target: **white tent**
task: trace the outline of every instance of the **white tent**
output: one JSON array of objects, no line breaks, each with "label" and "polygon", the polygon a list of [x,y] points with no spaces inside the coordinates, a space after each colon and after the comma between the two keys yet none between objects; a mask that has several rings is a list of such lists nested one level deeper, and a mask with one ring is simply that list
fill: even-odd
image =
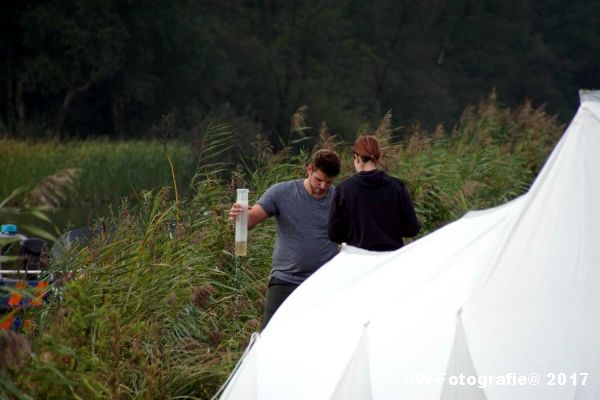
[{"label": "white tent", "polygon": [[465,400],[600,399],[600,92],[582,92],[580,109],[527,194],[497,208],[468,213],[465,217],[395,252],[375,253],[348,247],[305,282],[286,301],[234,371],[220,399],[456,399]]}]

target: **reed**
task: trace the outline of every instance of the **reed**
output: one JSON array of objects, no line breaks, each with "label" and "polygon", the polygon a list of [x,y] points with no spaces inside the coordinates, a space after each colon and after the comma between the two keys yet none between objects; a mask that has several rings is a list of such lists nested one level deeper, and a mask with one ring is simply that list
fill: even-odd
[{"label": "reed", "polygon": [[189,182],[194,173],[196,165],[196,158],[189,147],[177,142],[166,144],[154,140],[142,141],[113,142],[102,140],[79,141],[62,143],[54,142],[18,141],[0,138],[0,158],[2,166],[0,170],[0,198],[4,198],[19,186],[32,190],[47,181],[48,177],[69,171],[78,170],[77,178],[73,183],[68,197],[61,199],[61,206],[117,202],[122,196],[130,196],[134,190],[155,188],[172,183],[172,176],[165,157],[164,145],[168,147],[168,153],[173,163],[173,168],[182,182]]},{"label": "reed", "polygon": [[[114,233],[101,233],[85,247],[73,248],[53,264],[56,274],[70,278],[54,284],[56,295],[43,309],[31,311],[37,327],[30,334],[30,351],[26,360],[1,372],[4,386],[0,386],[0,398],[164,399],[209,399],[229,374],[249,340],[251,333],[259,329],[274,237],[274,222],[269,221],[250,231],[248,257],[233,257],[234,228],[227,218],[227,212],[234,199],[236,187],[249,187],[251,204],[273,183],[303,176],[310,150],[293,151],[290,147],[276,153],[268,142],[258,138],[254,145],[254,157],[242,160],[227,179],[222,173],[225,166],[209,156],[197,171],[192,190],[177,203],[173,202],[172,188],[153,189],[140,197],[138,211],[131,210],[126,203],[104,222],[115,227]],[[402,140],[394,137],[390,114],[386,114],[378,132],[386,136],[386,161],[390,172],[406,180],[426,233],[463,215],[468,210],[496,205],[526,192],[563,128],[540,109],[535,110],[527,105],[517,110],[502,109],[492,97],[464,113],[459,125],[449,133],[441,127],[431,133],[416,128]],[[220,130],[202,146],[218,154],[229,142]],[[343,151],[345,144],[333,140],[323,126],[320,141],[338,149],[347,167],[351,156]],[[342,179],[351,173],[351,168],[344,168]]]}]

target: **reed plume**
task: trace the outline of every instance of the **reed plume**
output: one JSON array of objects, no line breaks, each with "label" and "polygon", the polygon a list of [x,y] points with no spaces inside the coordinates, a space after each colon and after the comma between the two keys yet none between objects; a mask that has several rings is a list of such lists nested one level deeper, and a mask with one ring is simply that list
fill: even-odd
[{"label": "reed plume", "polygon": [[66,205],[70,194],[73,192],[79,176],[82,170],[78,168],[65,168],[51,175],[44,177],[35,188],[26,195],[23,203],[28,206],[42,206],[52,208],[58,208]]}]

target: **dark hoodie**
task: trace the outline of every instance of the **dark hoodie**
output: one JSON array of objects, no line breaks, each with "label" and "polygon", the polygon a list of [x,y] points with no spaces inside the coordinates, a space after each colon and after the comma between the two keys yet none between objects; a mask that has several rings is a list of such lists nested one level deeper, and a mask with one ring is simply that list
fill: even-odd
[{"label": "dark hoodie", "polygon": [[398,249],[404,245],[402,237],[413,237],[418,233],[421,227],[417,219],[411,199],[407,189],[402,181],[389,175],[383,171],[375,170],[366,172],[360,172],[340,184],[336,189],[330,211],[328,233],[330,240],[337,243],[345,242],[349,245],[373,251],[386,251]]}]

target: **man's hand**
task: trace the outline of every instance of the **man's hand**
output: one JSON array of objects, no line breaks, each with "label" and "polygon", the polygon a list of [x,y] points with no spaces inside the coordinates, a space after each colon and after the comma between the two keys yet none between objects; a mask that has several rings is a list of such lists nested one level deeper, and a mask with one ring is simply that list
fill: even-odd
[{"label": "man's hand", "polygon": [[[259,205],[257,204],[253,206],[248,206],[248,228],[251,228],[264,220],[269,217],[265,210]],[[244,206],[238,203],[234,203],[231,208],[229,212],[229,220],[235,220],[238,214],[242,211]]]},{"label": "man's hand", "polygon": [[[229,212],[229,219],[231,220],[235,220],[238,214],[242,211],[244,207],[238,203],[234,203],[231,208]],[[253,207],[248,206],[248,210],[249,210]]]}]

